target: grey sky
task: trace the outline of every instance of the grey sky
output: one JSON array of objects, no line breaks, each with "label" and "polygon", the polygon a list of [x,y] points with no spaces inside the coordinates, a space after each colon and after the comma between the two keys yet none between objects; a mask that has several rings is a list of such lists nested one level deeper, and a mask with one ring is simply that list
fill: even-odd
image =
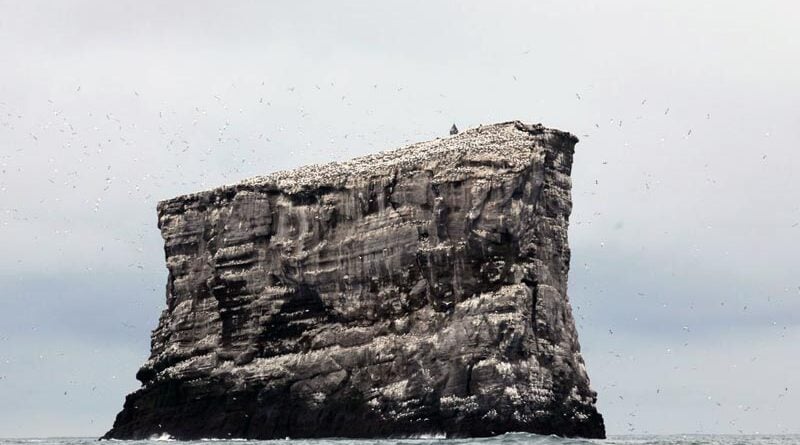
[{"label": "grey sky", "polygon": [[0,436],[99,435],[109,427],[126,394],[138,386],[133,376],[148,354],[150,333],[162,308],[166,271],[154,212],[157,200],[303,164],[331,161],[445,135],[453,121],[461,128],[514,119],[544,123],[579,135],[573,178],[571,295],[587,364],[609,432],[800,432],[800,276],[796,260],[800,246],[800,34],[795,27],[800,7],[793,1],[713,1],[359,2],[150,2],[142,1],[0,2],[0,364]]}]

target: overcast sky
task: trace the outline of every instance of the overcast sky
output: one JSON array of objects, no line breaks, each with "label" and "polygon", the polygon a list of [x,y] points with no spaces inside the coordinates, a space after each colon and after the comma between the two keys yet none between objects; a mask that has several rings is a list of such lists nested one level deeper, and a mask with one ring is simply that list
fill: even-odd
[{"label": "overcast sky", "polygon": [[155,207],[158,200],[304,164],[338,160],[446,135],[452,122],[463,128],[512,119],[541,123],[578,134],[573,180],[571,299],[589,372],[609,433],[800,433],[800,178],[800,7],[796,1],[679,0],[645,1],[304,2],[92,1],[49,2],[0,0],[0,421],[0,436],[100,435],[109,428],[127,393],[139,387],[134,375],[149,353],[149,335],[163,306],[166,275]]}]

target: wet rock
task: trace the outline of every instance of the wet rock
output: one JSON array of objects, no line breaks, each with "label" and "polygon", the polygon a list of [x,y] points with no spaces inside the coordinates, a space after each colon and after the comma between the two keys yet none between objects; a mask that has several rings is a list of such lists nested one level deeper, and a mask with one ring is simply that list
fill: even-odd
[{"label": "wet rock", "polygon": [[306,167],[160,202],[158,212],[169,274],[166,307],[153,334],[151,356],[136,375],[143,387],[128,396],[107,438],[133,439],[166,433],[178,438],[376,437],[442,433],[452,436],[483,436],[515,431],[602,438],[605,430],[583,362],[566,290],[570,254],[567,239],[574,135],[536,125],[509,122],[475,128],[456,135],[346,162]]}]

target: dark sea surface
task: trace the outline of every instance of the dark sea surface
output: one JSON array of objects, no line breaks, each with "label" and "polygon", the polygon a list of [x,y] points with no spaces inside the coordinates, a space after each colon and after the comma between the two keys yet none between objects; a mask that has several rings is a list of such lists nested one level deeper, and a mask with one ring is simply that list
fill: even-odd
[{"label": "dark sea surface", "polygon": [[[222,445],[241,445],[245,443],[257,445],[581,445],[585,444],[628,445],[779,445],[800,444],[800,435],[635,435],[611,436],[605,440],[567,439],[553,436],[542,436],[524,433],[513,433],[489,438],[459,439],[427,438],[366,440],[336,439],[251,441],[241,440],[220,440],[216,439],[180,442],[182,444],[200,445],[212,443]],[[97,438],[41,438],[39,439],[0,439],[0,445],[97,445]],[[165,437],[156,439],[135,441],[109,441],[133,445],[163,445],[167,442],[175,442]]]}]

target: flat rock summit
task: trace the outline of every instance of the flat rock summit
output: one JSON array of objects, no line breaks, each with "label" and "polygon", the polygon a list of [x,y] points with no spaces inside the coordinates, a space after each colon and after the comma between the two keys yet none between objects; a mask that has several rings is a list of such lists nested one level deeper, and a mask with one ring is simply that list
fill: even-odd
[{"label": "flat rock summit", "polygon": [[167,434],[179,439],[219,438],[392,437],[438,434],[454,437],[495,435],[513,431],[600,438],[605,436],[603,420],[595,408],[596,394],[590,387],[567,295],[570,252],[566,236],[571,208],[571,168],[576,137],[568,133],[515,121],[478,127],[450,136],[344,162],[304,167],[168,200],[158,204],[158,225],[164,238],[168,277],[165,308],[152,335],[152,354],[136,375],[143,387],[129,395],[106,438],[138,439]]}]

